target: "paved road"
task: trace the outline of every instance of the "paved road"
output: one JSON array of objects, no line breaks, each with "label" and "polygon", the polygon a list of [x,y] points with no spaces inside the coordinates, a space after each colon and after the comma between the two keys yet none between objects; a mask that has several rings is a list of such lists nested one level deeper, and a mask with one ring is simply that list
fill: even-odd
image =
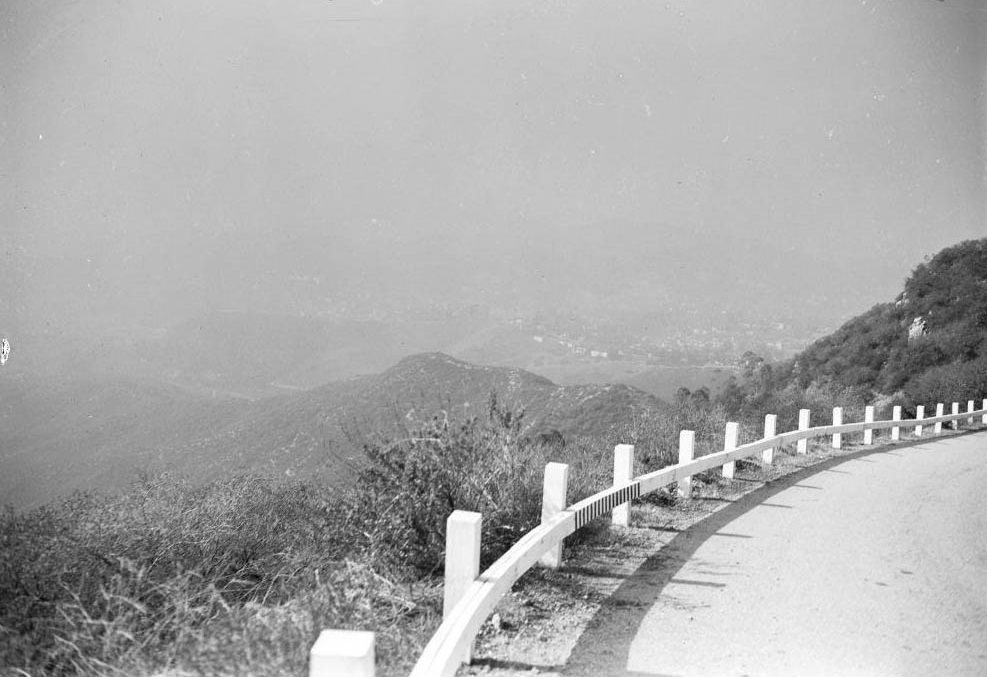
[{"label": "paved road", "polygon": [[584,675],[966,675],[987,676],[987,432],[904,445],[827,464],[779,481],[724,508],[696,527],[680,534],[623,585],[606,621],[580,639],[564,673]]}]

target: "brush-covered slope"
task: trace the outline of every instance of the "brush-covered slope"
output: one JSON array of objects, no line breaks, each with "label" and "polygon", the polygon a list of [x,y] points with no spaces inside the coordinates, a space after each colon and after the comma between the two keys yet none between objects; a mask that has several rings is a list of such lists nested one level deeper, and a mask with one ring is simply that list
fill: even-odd
[{"label": "brush-covered slope", "polygon": [[640,414],[661,411],[665,405],[652,395],[627,386],[558,386],[542,377],[520,369],[478,366],[436,352],[408,357],[382,373],[333,382],[314,389],[258,400],[213,398],[158,382],[105,377],[55,383],[32,383],[28,378],[0,382],[0,423],[4,432],[0,455],[0,502],[21,506],[36,505],[76,489],[109,489],[129,483],[142,471],[176,470],[198,480],[215,479],[241,469],[277,476],[320,471],[328,482],[346,482],[363,462],[362,444],[372,436],[398,437],[433,416],[486,416],[492,392],[503,406],[525,410],[525,432],[533,436],[553,428],[568,436],[602,434]]},{"label": "brush-covered slope", "polygon": [[813,384],[847,386],[878,394],[903,393],[911,403],[919,403],[969,397],[976,393],[987,395],[987,242],[986,238],[962,242],[943,250],[916,268],[907,280],[903,291],[894,302],[881,304],[844,324],[839,330],[811,345],[790,363],[781,367],[778,386],[793,380],[803,387]]}]

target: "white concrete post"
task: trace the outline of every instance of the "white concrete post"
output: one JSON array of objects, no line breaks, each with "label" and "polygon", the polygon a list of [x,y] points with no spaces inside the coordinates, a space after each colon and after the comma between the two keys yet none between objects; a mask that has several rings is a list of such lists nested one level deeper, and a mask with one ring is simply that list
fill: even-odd
[{"label": "white concrete post", "polygon": [[[959,402],[954,402],[951,406],[951,412],[954,416],[959,413]],[[954,431],[958,429],[959,422],[957,418],[951,421],[951,427]]]},{"label": "white concrete post", "polygon": [[[733,450],[738,446],[739,430],[739,424],[736,422],[729,422],[726,424],[724,450]],[[733,479],[735,475],[735,461],[731,461],[723,465],[722,470],[722,476],[726,479]]]},{"label": "white concrete post", "polygon": [[373,632],[337,630],[323,630],[310,650],[309,663],[309,677],[375,677],[375,637]]},{"label": "white concrete post", "polygon": [[[632,482],[633,476],[634,446],[626,444],[615,445],[614,454],[614,487],[624,486]],[[630,519],[630,502],[626,502],[614,508],[612,512],[612,524],[619,526],[628,526]]]},{"label": "white concrete post", "polygon": [[[680,433],[678,462],[680,465],[694,460],[694,453],[695,431],[683,430]],[[683,498],[691,498],[691,476],[685,476],[678,481],[678,495]]]},{"label": "white concrete post", "polygon": [[[982,406],[982,410],[987,410],[987,399],[983,399]],[[982,422],[983,424],[987,424],[987,413],[985,413],[982,417]]]},{"label": "white concrete post", "polygon": [[[798,430],[807,430],[810,426],[810,409],[799,409]],[[797,454],[807,454],[807,439],[802,439],[797,442]]]},{"label": "white concrete post", "polygon": [[[975,409],[973,400],[968,400],[967,405],[967,412],[972,414]],[[974,417],[971,415],[968,419],[968,422],[971,426],[974,422]]]},{"label": "white concrete post", "polygon": [[[865,415],[864,419],[865,423],[872,423],[874,420],[874,406],[865,406]],[[863,435],[863,443],[870,446],[873,442],[873,429],[865,429]]]},{"label": "white concrete post", "polygon": [[[895,421],[901,421],[902,411],[902,406],[897,405],[893,407],[892,420]],[[892,441],[898,441],[900,438],[900,426],[893,426],[891,430],[891,437]]]},{"label": "white concrete post", "polygon": [[[843,412],[842,407],[833,407],[833,426],[842,425],[843,421]],[[842,433],[834,433],[832,437],[832,447],[835,449],[841,449]]]},{"label": "white concrete post", "polygon": [[[448,618],[453,609],[479,575],[482,515],[474,512],[455,510],[447,520],[444,585],[443,619]],[[472,643],[467,646],[463,661],[468,664],[472,661]]]},{"label": "white concrete post", "polygon": [[[569,465],[560,463],[552,462],[546,465],[544,476],[541,521],[545,523],[566,508]],[[562,556],[562,541],[544,554],[539,560],[539,564],[544,567],[555,569],[560,567]]]},{"label": "white concrete post", "polygon": [[[924,405],[918,405],[916,408],[916,421],[922,421],[924,418]],[[915,434],[917,437],[921,437],[923,433],[923,425],[919,422],[915,427]]]},{"label": "white concrete post", "polygon": [[[944,413],[944,403],[937,403],[936,408],[936,417],[941,417]],[[937,435],[941,434],[942,428],[942,422],[938,420],[935,424],[934,429],[935,434]]]},{"label": "white concrete post", "polygon": [[[777,415],[771,414],[765,414],[764,431],[764,439],[776,436],[777,420]],[[773,446],[762,451],[762,462],[767,465],[771,465],[773,463],[774,453],[774,448]]]}]

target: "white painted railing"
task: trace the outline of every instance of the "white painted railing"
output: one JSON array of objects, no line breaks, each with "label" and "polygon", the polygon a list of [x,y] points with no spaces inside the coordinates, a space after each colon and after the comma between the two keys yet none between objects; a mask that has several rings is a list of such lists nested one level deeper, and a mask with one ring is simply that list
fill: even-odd
[{"label": "white painted railing", "polygon": [[[737,446],[738,424],[727,423],[723,450],[694,460],[694,432],[680,432],[679,463],[633,478],[633,445],[619,445],[615,448],[614,485],[564,509],[569,466],[552,462],[546,466],[542,524],[527,533],[499,559],[482,573],[478,573],[481,515],[457,510],[447,520],[446,578],[443,620],[421,655],[410,677],[452,677],[463,662],[469,662],[474,638],[498,602],[524,573],[537,563],[553,568],[559,566],[563,539],[596,518],[611,512],[613,524],[628,525],[630,501],[677,482],[680,494],[689,497],[691,476],[721,466],[724,478],[733,478],[735,462],[761,453],[761,463],[772,464],[775,450],[795,442],[798,455],[806,453],[808,439],[832,435],[832,447],[840,449],[843,434],[864,432],[864,445],[873,443],[873,431],[891,429],[891,440],[899,440],[901,427],[913,428],[916,436],[922,437],[924,425],[935,424],[935,434],[941,434],[942,423],[950,423],[955,431],[963,418],[972,424],[976,415],[987,425],[987,398],[978,411],[969,399],[966,413],[959,412],[959,403],[952,403],[952,414],[944,414],[944,404],[938,403],[935,417],[924,418],[924,407],[917,407],[915,419],[901,420],[901,407],[894,407],[891,420],[873,421],[873,408],[866,407],[864,422],[842,424],[842,407],[833,408],[833,424],[809,428],[809,410],[800,410],[798,430],[775,435],[776,416],[768,414],[765,419],[765,436],[758,441]],[[363,633],[354,633],[355,642],[348,642],[335,630],[326,630],[310,651],[310,677],[374,677],[373,641]]]}]

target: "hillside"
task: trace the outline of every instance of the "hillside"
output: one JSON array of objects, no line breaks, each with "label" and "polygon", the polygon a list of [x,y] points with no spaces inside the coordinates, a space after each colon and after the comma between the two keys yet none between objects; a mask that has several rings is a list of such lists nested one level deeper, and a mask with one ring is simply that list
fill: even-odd
[{"label": "hillside", "polygon": [[661,411],[665,404],[652,395],[627,386],[560,386],[525,370],[475,365],[438,353],[409,356],[381,373],[328,383],[320,387],[259,400],[211,397],[160,382],[112,377],[94,377],[61,382],[8,379],[0,383],[0,425],[5,432],[0,457],[0,502],[21,506],[36,505],[76,489],[116,488],[133,480],[139,471],[177,470],[198,480],[221,478],[238,469],[249,469],[276,476],[318,471],[330,482],[346,482],[363,461],[362,446],[371,436],[400,436],[418,423],[442,412],[451,417],[485,416],[491,392],[506,406],[525,409],[525,433],[533,435],[556,428],[564,435],[599,435],[641,413]]},{"label": "hillside", "polygon": [[835,332],[814,342],[791,361],[775,365],[755,363],[748,365],[744,381],[729,388],[723,399],[729,408],[737,409],[744,398],[748,403],[786,391],[814,389],[848,389],[863,399],[895,398],[908,406],[965,399],[972,393],[987,393],[987,238],[962,242],[943,250],[916,267],[904,284],[904,289],[893,302],[880,304],[845,323]]}]

